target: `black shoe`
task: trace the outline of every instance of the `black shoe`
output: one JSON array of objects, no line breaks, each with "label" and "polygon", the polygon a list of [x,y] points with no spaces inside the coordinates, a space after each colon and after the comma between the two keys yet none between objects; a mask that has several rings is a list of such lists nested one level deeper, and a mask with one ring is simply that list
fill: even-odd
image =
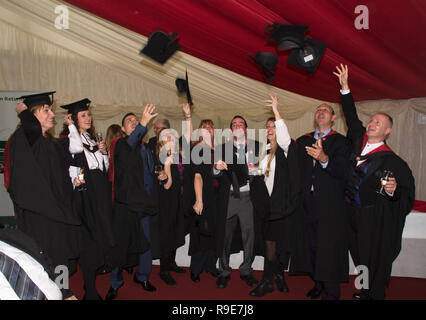
[{"label": "black shoe", "polygon": [[249,275],[240,275],[240,278],[246,282],[247,284],[248,285],[252,287],[257,286],[259,282],[258,281],[256,278],[254,278],[252,274],[247,274]]},{"label": "black shoe", "polygon": [[277,290],[281,292],[285,292],[285,293],[289,292],[289,289],[287,285],[283,274],[276,274],[275,277],[275,282],[277,286]]},{"label": "black shoe", "polygon": [[221,272],[217,269],[216,269],[212,271],[207,271],[207,273],[208,273],[214,277],[217,278],[221,275]]},{"label": "black shoe", "polygon": [[186,270],[180,267],[175,264],[171,266],[170,271],[177,273],[183,274],[181,273],[186,273]]},{"label": "black shoe", "polygon": [[270,293],[274,291],[274,286],[272,282],[266,280],[262,280],[260,284],[253,290],[249,293],[251,295],[249,296],[257,297],[261,297],[265,295],[266,293]]},{"label": "black shoe", "polygon": [[191,272],[190,274],[190,278],[192,281],[198,283],[196,282],[200,282],[200,278],[199,274],[195,274]]},{"label": "black shoe", "polygon": [[308,298],[312,299],[316,299],[320,297],[322,292],[322,290],[321,290],[316,287],[312,288],[306,295]]},{"label": "black shoe", "polygon": [[115,288],[111,287],[110,288],[105,297],[105,300],[112,300],[116,298],[117,297],[119,288]]},{"label": "black shoe", "polygon": [[92,298],[87,298],[86,295],[87,294],[85,294],[82,299],[83,300],[104,300],[100,297],[102,296],[97,295],[99,296]]},{"label": "black shoe", "polygon": [[176,285],[176,282],[172,277],[168,271],[164,271],[159,273],[161,279],[168,285]]},{"label": "black shoe", "polygon": [[226,288],[228,283],[230,279],[230,276],[222,277],[224,276],[219,276],[217,279],[216,283],[216,287],[219,288]]},{"label": "black shoe", "polygon": [[156,288],[148,281],[141,281],[138,279],[137,278],[135,273],[133,280],[135,283],[141,284],[142,288],[146,291],[152,292],[156,291]]}]

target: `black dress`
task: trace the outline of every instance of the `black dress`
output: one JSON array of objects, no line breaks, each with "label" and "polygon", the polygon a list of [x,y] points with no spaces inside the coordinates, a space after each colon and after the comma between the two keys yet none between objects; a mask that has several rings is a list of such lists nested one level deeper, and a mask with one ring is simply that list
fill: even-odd
[{"label": "black dress", "polygon": [[154,192],[158,198],[159,222],[158,228],[160,235],[161,258],[165,258],[168,257],[174,259],[176,249],[185,243],[184,234],[184,217],[180,205],[181,180],[180,177],[177,164],[172,164],[171,169],[172,185],[167,191],[158,181],[154,182]]}]

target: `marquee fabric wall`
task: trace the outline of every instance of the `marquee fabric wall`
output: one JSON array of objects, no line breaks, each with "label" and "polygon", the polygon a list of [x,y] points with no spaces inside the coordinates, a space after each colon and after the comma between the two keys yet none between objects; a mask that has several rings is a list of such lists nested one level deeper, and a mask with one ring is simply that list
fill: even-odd
[{"label": "marquee fabric wall", "polygon": [[[177,96],[174,80],[188,71],[191,93],[195,101],[194,118],[195,126],[203,118],[214,119],[217,128],[227,128],[233,115],[240,114],[247,118],[250,128],[261,128],[272,112],[263,106],[270,93],[277,93],[280,103],[280,110],[288,125],[291,135],[295,138],[313,129],[313,116],[315,109],[322,101],[298,95],[234,73],[178,51],[164,66],[160,66],[139,55],[139,51],[147,38],[70,6],[70,30],[57,30],[54,25],[55,17],[54,8],[64,2],[48,0],[39,3],[29,0],[0,1],[1,14],[0,19],[0,48],[1,52],[0,71],[0,90],[56,90],[55,102],[57,106],[87,97],[92,100],[92,111],[97,129],[104,132],[111,123],[120,123],[123,115],[128,112],[140,113],[145,103],[155,103],[162,117],[170,118],[173,127],[180,131],[180,121],[183,115],[180,106],[183,100]],[[426,201],[426,174],[424,156],[426,125],[420,123],[426,112],[426,98],[414,98],[406,100],[379,100],[358,102],[357,106],[361,120],[366,121],[371,114],[380,111],[389,112],[394,118],[396,124],[388,142],[392,149],[408,162],[416,178],[416,199]],[[332,103],[338,115],[334,129],[344,134],[346,131],[339,104]],[[56,107],[57,119],[56,133],[60,130],[64,112]],[[340,88],[336,80],[336,92]]]}]

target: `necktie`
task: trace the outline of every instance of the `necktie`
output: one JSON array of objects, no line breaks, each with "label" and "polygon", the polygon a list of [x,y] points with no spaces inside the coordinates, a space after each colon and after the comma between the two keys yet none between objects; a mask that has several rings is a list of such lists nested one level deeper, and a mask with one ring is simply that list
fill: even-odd
[{"label": "necktie", "polygon": [[[324,134],[323,132],[319,132],[318,135],[318,139],[317,137],[316,143],[318,143],[318,140],[322,138]],[[316,164],[316,160],[314,159],[313,159],[313,166],[314,168]]]},{"label": "necktie", "polygon": [[23,300],[47,300],[44,294],[28,276],[24,269],[22,269],[18,263],[14,260],[0,251],[0,273],[1,271],[9,282],[12,289],[13,288],[19,298]]}]

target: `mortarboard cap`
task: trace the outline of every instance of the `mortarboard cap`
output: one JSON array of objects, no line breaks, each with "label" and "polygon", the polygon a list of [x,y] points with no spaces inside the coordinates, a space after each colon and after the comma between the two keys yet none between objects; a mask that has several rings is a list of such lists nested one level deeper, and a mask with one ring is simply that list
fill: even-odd
[{"label": "mortarboard cap", "polygon": [[88,110],[89,107],[91,102],[89,99],[85,98],[85,99],[66,105],[61,106],[61,108],[68,110],[68,114],[77,114],[78,112]]},{"label": "mortarboard cap", "polygon": [[275,40],[277,49],[280,50],[286,50],[294,48],[298,48],[302,47],[305,38],[304,34],[309,28],[309,26],[302,26],[288,25],[276,23],[268,26],[265,28],[271,30],[271,34],[267,39],[267,41]]},{"label": "mortarboard cap", "polygon": [[255,57],[249,56],[252,59],[260,66],[265,76],[268,81],[272,81],[275,77],[275,73],[271,71],[277,66],[278,62],[278,57],[276,54],[268,52],[257,52]]},{"label": "mortarboard cap", "polygon": [[176,79],[175,83],[179,94],[186,93],[187,98],[188,102],[192,107],[193,104],[192,99],[189,88],[188,75],[186,71],[186,77],[185,79],[179,78]]},{"label": "mortarboard cap", "polygon": [[146,45],[140,52],[140,53],[145,55],[159,63],[164,64],[176,51],[182,48],[174,41],[179,34],[175,33],[170,36],[162,31],[154,31],[150,36]]},{"label": "mortarboard cap", "polygon": [[17,99],[24,99],[23,103],[29,108],[36,106],[45,105],[49,105],[49,106],[53,104],[53,96],[56,91],[51,91],[53,92],[47,92],[28,95],[22,96]]},{"label": "mortarboard cap", "polygon": [[304,69],[311,73],[313,73],[317,68],[326,49],[326,44],[311,38],[306,37],[305,42],[302,48],[297,48],[292,50],[288,58],[287,63],[294,66]]}]

